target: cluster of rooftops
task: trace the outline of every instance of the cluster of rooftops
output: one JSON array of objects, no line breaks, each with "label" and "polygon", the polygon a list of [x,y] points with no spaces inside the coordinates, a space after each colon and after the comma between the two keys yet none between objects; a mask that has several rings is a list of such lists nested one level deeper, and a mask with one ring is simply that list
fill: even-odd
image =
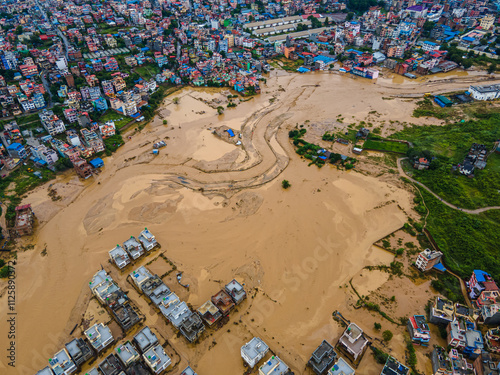
[{"label": "cluster of rooftops", "polygon": [[[155,333],[146,325],[130,340],[115,346],[114,351],[103,359],[97,366],[85,371],[85,375],[142,375],[159,374],[168,368],[172,363],[171,359]],[[96,324],[85,331],[85,335],[90,340],[86,341],[81,338],[75,339],[67,344],[49,360],[49,365],[35,375],[67,375],[77,372],[81,365],[96,357],[113,343],[115,339],[107,326],[101,323]],[[181,374],[196,375],[189,365]]]},{"label": "cluster of rooftops", "polygon": [[[195,312],[163,283],[161,279],[143,266],[129,274],[133,283],[140,293],[144,294],[172,325],[190,342],[194,342],[205,330],[204,322],[210,327],[219,320],[223,320],[235,306],[241,303],[246,297],[246,293],[242,285],[234,279]],[[107,356],[99,365],[85,374],[92,375],[128,375],[159,374],[173,364],[171,359],[150,328],[146,326],[134,336],[132,342],[128,341],[115,347],[115,352]],[[110,328],[105,323],[95,323],[83,332],[84,338],[75,339],[69,343],[49,360],[49,366],[39,371],[36,375],[68,375],[77,371],[80,366],[112,345],[115,340]],[[103,268],[95,274],[89,284],[89,288],[97,299],[113,317],[125,333],[142,321],[139,310]],[[196,374],[189,366],[182,374]]]},{"label": "cluster of rooftops", "polygon": [[146,228],[140,233],[137,240],[133,235],[123,243],[123,247],[117,243],[116,247],[109,251],[110,260],[120,269],[122,269],[132,262],[131,261],[136,260],[149,251],[159,245],[156,240],[155,236]]}]

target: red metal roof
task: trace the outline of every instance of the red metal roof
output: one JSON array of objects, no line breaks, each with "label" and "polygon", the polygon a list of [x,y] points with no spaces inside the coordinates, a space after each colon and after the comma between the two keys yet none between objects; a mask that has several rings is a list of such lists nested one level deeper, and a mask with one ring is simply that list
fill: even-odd
[{"label": "red metal roof", "polygon": [[15,211],[25,210],[26,209],[31,208],[31,205],[29,204],[28,204],[21,206],[17,206],[15,209]]}]

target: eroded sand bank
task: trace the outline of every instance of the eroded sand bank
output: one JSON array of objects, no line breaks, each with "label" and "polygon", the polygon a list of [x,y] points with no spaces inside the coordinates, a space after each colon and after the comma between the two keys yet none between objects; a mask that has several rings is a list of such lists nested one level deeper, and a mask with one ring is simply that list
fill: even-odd
[{"label": "eroded sand bank", "polygon": [[[46,186],[38,188],[24,200],[32,203],[40,221],[34,241],[35,250],[19,253],[17,271],[17,369],[6,368],[3,357],[0,363],[1,374],[30,374],[45,366],[48,360],[69,338],[69,332],[80,321],[89,298],[88,281],[101,265],[110,270],[107,251],[147,226],[156,236],[166,254],[184,273],[191,286],[185,297],[196,309],[234,276],[256,294],[231,319],[228,325],[204,340],[196,347],[186,345],[147,305],[115,269],[113,276],[148,316],[146,323],[156,327],[180,351],[183,365],[189,363],[201,374],[241,373],[243,368],[238,348],[253,335],[261,336],[276,353],[298,373],[302,373],[309,355],[324,338],[332,342],[342,333],[330,314],[348,303],[348,293],[341,286],[367,265],[387,263],[386,255],[371,244],[402,226],[406,219],[402,209],[411,210],[411,194],[398,187],[352,171],[344,172],[328,166],[320,170],[299,159],[288,141],[288,129],[298,123],[334,122],[338,114],[358,120],[376,110],[386,122],[390,119],[425,124],[430,120],[409,118],[414,106],[381,97],[406,92],[429,92],[429,87],[412,83],[391,86],[388,79],[379,83],[324,73],[300,76],[278,73],[269,78],[262,94],[218,116],[216,110],[202,101],[220,97],[217,91],[185,89],[173,95],[181,99],[177,105],[166,100],[163,114],[169,123],[166,127],[158,117],[142,133],[136,134],[114,155],[107,159],[102,173],[83,183],[68,175],[58,177],[59,191],[68,190],[62,202],[49,202]],[[241,131],[243,146],[234,146],[214,137],[208,130],[222,124]],[[167,145],[156,158],[151,154],[152,142],[165,138]],[[281,187],[281,179],[288,179],[293,186],[285,192]],[[2,296],[0,319],[6,320],[6,304]],[[447,83],[450,89],[467,86],[463,81]],[[374,275],[378,288],[385,281]],[[0,335],[7,336],[2,324]]]}]

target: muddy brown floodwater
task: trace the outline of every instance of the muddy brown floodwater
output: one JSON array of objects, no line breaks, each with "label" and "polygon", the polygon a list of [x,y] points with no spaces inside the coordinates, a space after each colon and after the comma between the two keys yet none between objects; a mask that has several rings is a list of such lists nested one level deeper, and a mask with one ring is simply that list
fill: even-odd
[{"label": "muddy brown floodwater", "polygon": [[[310,354],[323,339],[336,343],[342,329],[332,320],[332,312],[348,307],[350,294],[343,286],[367,265],[385,264],[393,258],[371,244],[402,226],[411,207],[412,195],[397,185],[352,171],[345,172],[329,166],[319,169],[309,166],[296,155],[288,140],[288,130],[297,124],[319,125],[342,131],[350,122],[364,120],[372,111],[377,111],[380,124],[392,121],[431,124],[432,120],[410,118],[415,104],[385,98],[407,93],[419,93],[466,88],[471,80],[481,81],[485,76],[446,78],[442,84],[413,82],[396,85],[388,77],[375,82],[326,73],[300,75],[272,72],[261,94],[218,116],[217,105],[227,106],[227,91],[186,88],[165,99],[160,115],[169,121],[165,126],[158,117],[140,133],[129,132],[131,139],[111,157],[107,158],[101,173],[82,183],[70,171],[52,182],[62,199],[53,203],[47,195],[47,184],[27,195],[24,202],[31,202],[39,222],[35,236],[21,241],[36,244],[34,249],[18,253],[16,310],[17,314],[16,369],[8,368],[3,352],[0,361],[0,374],[32,374],[47,364],[48,359],[70,339],[70,332],[81,320],[89,301],[88,282],[102,264],[147,316],[146,323],[158,329],[180,354],[182,367],[189,363],[201,375],[244,372],[239,348],[254,335],[259,336],[298,374],[303,373]],[[208,333],[198,346],[186,345],[124,280],[131,269],[122,275],[108,263],[108,251],[132,235],[137,236],[145,226],[156,235],[166,256],[177,266],[191,286],[189,292],[178,290],[195,309],[235,276],[252,296],[231,316],[229,324],[220,330]],[[211,128],[225,125],[242,134],[242,146],[227,143],[211,134]],[[365,272],[359,288],[369,290],[388,282],[383,274]],[[0,298],[1,341],[6,337],[7,301],[5,295]],[[152,142],[163,139],[168,143],[158,156],[152,156]],[[158,273],[169,265],[155,262],[151,267]],[[377,367],[365,364],[366,374],[376,373]],[[286,191],[280,186],[284,178],[293,185]],[[179,104],[172,103],[173,97],[179,97]],[[338,115],[346,119],[337,123]],[[365,329],[364,321],[356,322]],[[81,335],[79,328],[73,335]]]}]

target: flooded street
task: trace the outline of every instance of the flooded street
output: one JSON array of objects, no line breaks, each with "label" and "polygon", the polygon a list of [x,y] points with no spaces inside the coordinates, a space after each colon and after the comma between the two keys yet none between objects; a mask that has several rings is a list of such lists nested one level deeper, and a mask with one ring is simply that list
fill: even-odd
[{"label": "flooded street", "polygon": [[[385,252],[372,246],[374,242],[400,228],[406,221],[405,211],[411,211],[413,195],[399,186],[354,171],[344,172],[328,165],[319,169],[298,157],[289,141],[287,132],[297,124],[324,126],[333,131],[341,131],[371,115],[374,126],[380,126],[384,135],[398,129],[399,123],[432,124],[435,119],[411,118],[415,105],[394,97],[401,94],[452,90],[467,87],[471,79],[482,80],[483,76],[459,76],[441,85],[417,82],[394,84],[394,78],[382,78],[377,82],[324,72],[302,75],[272,72],[260,95],[241,103],[235,108],[227,108],[227,90],[183,88],[166,99],[158,117],[138,133],[130,130],[131,139],[112,156],[107,158],[101,173],[82,183],[71,171],[51,182],[63,198],[55,203],[47,196],[47,186],[39,187],[25,198],[23,203],[31,203],[40,223],[33,239],[34,249],[18,253],[17,276],[17,368],[7,368],[4,357],[0,361],[0,374],[31,374],[46,366],[49,358],[73,337],[80,335],[80,329],[70,332],[81,320],[90,298],[88,282],[101,267],[113,271],[113,277],[135,303],[145,309],[146,323],[161,332],[179,353],[182,361],[177,373],[189,363],[200,375],[231,374],[244,372],[239,348],[254,335],[261,337],[297,374],[301,374],[311,353],[324,339],[335,342],[343,330],[332,319],[332,311],[346,309],[352,293],[344,286],[366,266],[387,263],[390,259]],[[199,345],[187,345],[125,280],[132,267],[121,273],[108,262],[108,251],[131,236],[137,236],[145,226],[155,234],[163,252],[182,272],[190,287],[184,298],[196,309],[233,278],[240,280],[251,295],[222,329],[206,334]],[[241,146],[226,142],[211,133],[222,124],[242,134]],[[369,273],[359,286],[367,292],[388,282],[382,274]],[[152,143],[163,139],[167,144],[156,157],[152,153]],[[4,294],[0,308],[0,319],[6,321],[7,313]],[[373,327],[373,321],[358,321],[363,330]],[[167,266],[154,264],[151,269],[158,274]],[[286,191],[280,186],[284,178],[293,185]],[[1,324],[0,335],[7,337],[6,326]],[[152,254],[140,264],[150,261],[158,254]],[[224,107],[224,113],[220,116],[215,108]],[[363,374],[377,373],[367,369]]]}]

